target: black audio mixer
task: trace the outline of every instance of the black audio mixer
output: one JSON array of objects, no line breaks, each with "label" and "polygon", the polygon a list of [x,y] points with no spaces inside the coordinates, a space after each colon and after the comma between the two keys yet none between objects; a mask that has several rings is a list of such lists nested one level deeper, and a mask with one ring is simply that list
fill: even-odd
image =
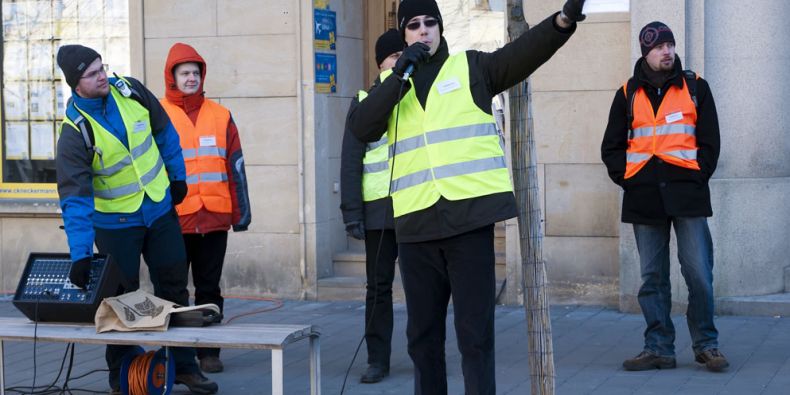
[{"label": "black audio mixer", "polygon": [[59,253],[31,253],[17,288],[13,301],[14,305],[30,319],[45,322],[93,322],[95,312],[103,298],[117,295],[120,285],[120,272],[109,255],[95,254],[91,266],[90,278],[84,290],[74,285],[69,280],[69,274],[72,264],[69,254]]}]

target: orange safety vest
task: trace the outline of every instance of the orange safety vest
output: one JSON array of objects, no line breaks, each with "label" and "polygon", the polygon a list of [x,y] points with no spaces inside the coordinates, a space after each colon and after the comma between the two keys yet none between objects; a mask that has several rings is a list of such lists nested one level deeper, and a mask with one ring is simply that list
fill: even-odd
[{"label": "orange safety vest", "polygon": [[194,213],[204,207],[209,211],[219,213],[232,213],[232,204],[226,164],[227,150],[227,128],[231,113],[225,108],[209,99],[205,99],[199,111],[197,122],[194,125],[182,108],[162,98],[161,102],[178,132],[186,168],[188,192],[182,203],[175,207],[179,215],[186,215]]},{"label": "orange safety vest", "polygon": [[[632,102],[633,110],[633,118],[629,132],[625,179],[632,177],[641,170],[654,155],[668,163],[677,166],[695,170],[701,170],[697,161],[697,146],[695,130],[697,119],[697,113],[695,103],[691,98],[686,81],[683,78],[683,88],[672,85],[667,91],[656,113],[643,87],[637,88]],[[627,82],[623,89],[627,96]]]}]

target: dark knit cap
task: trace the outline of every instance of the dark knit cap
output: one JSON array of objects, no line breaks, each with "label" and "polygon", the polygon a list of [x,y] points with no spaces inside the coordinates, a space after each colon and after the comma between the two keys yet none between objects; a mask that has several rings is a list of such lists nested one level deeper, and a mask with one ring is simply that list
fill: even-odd
[{"label": "dark knit cap", "polygon": [[435,0],[401,0],[398,9],[397,15],[398,19],[397,23],[402,37],[406,36],[405,35],[406,24],[414,17],[424,15],[430,16],[436,18],[439,22],[440,35],[443,31],[443,22],[439,8]]},{"label": "dark knit cap", "polygon": [[675,44],[674,36],[670,28],[662,22],[655,21],[648,24],[642,28],[639,34],[639,40],[643,57],[647,55],[653,48],[663,43],[670,42]]},{"label": "dark knit cap", "polygon": [[389,29],[377,39],[375,46],[375,50],[376,64],[379,65],[388,57],[392,54],[403,50],[405,45],[398,30],[394,29]]},{"label": "dark knit cap", "polygon": [[57,64],[61,69],[65,77],[67,83],[73,90],[78,84],[80,79],[89,65],[98,58],[101,58],[101,55],[93,49],[80,45],[64,45],[58,50],[57,57]]}]

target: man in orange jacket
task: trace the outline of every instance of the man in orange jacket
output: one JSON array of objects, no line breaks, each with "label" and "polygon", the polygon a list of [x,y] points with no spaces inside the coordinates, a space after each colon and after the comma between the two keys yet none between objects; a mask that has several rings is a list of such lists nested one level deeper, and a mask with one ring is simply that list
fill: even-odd
[{"label": "man in orange jacket", "polygon": [[[206,72],[206,63],[193,47],[182,43],[175,43],[170,49],[164,70],[165,86],[165,98],[161,102],[178,132],[186,166],[188,191],[182,203],[176,206],[187,252],[187,261],[191,265],[195,294],[195,304],[214,303],[222,309],[223,300],[219,286],[227,244],[228,229],[232,227],[235,232],[246,231],[251,221],[250,204],[243,156],[238,131],[229,110],[204,96],[203,88]],[[210,373],[222,372],[223,368],[218,348],[198,348],[197,353],[202,371]],[[215,322],[222,320],[220,315]]]},{"label": "man in orange jacket", "polygon": [[602,158],[611,179],[623,188],[622,222],[632,223],[640,259],[642,284],[637,297],[647,324],[643,352],[623,362],[624,369],[634,371],[675,368],[675,329],[670,316],[671,309],[670,264],[669,248],[671,227],[675,229],[681,271],[689,290],[687,320],[696,361],[705,365],[710,371],[722,371],[730,365],[718,347],[718,332],[714,324],[713,267],[713,245],[706,218],[712,215],[708,181],[716,169],[720,147],[720,135],[715,104],[708,83],[690,71],[684,71],[676,53],[673,33],[666,24],[656,21],[648,24],[640,31],[639,39],[643,57],[636,62],[633,76],[615,95],[601,148]]}]

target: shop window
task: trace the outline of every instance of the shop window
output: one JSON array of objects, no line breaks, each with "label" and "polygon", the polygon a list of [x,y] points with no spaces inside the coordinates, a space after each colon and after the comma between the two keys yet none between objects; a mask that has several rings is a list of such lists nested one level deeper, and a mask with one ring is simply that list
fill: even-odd
[{"label": "shop window", "polygon": [[2,125],[0,199],[57,199],[55,167],[56,141],[71,91],[56,64],[56,55],[60,45],[79,44],[89,46],[102,54],[103,62],[110,65],[110,70],[122,75],[129,73],[129,11],[128,0],[2,0],[2,60],[0,106]]}]

